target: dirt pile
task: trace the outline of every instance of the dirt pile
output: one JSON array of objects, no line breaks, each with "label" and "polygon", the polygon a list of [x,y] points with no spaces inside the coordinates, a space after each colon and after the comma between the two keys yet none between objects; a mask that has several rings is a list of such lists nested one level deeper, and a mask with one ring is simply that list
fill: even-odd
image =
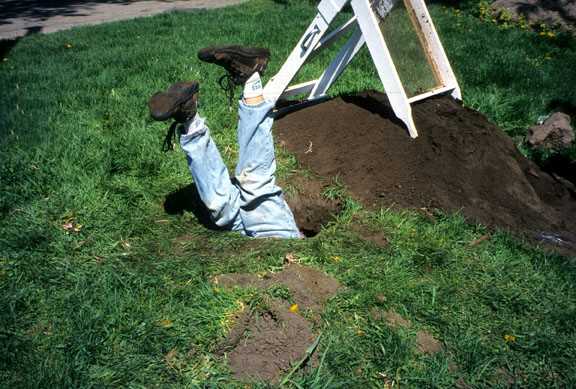
[{"label": "dirt pile", "polygon": [[576,252],[576,197],[574,189],[543,171],[536,165],[521,155],[510,138],[478,112],[465,108],[449,97],[432,98],[413,105],[413,114],[420,136],[416,139],[410,139],[401,123],[395,118],[384,95],[377,92],[365,92],[361,94],[341,97],[291,113],[277,120],[275,128],[280,142],[296,155],[301,164],[324,177],[339,176],[353,196],[368,206],[395,206],[407,208],[438,208],[448,211],[460,211],[470,219],[488,226],[496,226],[542,239],[572,252]]},{"label": "dirt pile", "polygon": [[[266,298],[262,305],[252,310],[247,309],[235,318],[235,323],[228,337],[218,348],[218,354],[226,354],[231,369],[236,379],[243,380],[257,379],[275,382],[293,366],[305,357],[307,348],[313,344],[318,335],[313,330],[313,321],[318,318],[327,300],[335,294],[340,287],[337,281],[318,270],[293,263],[288,265],[280,272],[267,274],[261,278],[254,274],[242,273],[223,274],[214,278],[213,283],[223,288],[248,287],[264,290],[274,286],[285,286],[290,292],[290,302],[279,298]],[[305,312],[312,322],[298,312]]]}]

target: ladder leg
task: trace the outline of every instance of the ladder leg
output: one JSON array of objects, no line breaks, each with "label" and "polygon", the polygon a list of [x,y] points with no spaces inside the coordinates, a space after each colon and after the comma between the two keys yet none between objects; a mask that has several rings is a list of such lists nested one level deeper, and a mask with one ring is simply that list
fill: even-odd
[{"label": "ladder leg", "polygon": [[357,21],[359,25],[382,83],[393,110],[397,117],[405,123],[412,138],[416,138],[418,135],[412,116],[412,111],[407,97],[393,62],[390,54],[380,30],[378,21],[371,8],[369,0],[352,0],[351,5],[357,17]]},{"label": "ladder leg", "polygon": [[314,19],[278,73],[273,78],[269,80],[264,89],[264,97],[268,100],[276,102],[283,92],[288,86],[295,75],[306,61],[308,57],[313,51],[319,41],[326,32],[331,21],[325,20],[323,16],[319,13]]},{"label": "ladder leg", "polygon": [[353,34],[339,52],[335,59],[330,64],[321,76],[308,97],[309,100],[324,96],[329,88],[337,79],[363,46],[365,42],[360,29],[357,27]]}]

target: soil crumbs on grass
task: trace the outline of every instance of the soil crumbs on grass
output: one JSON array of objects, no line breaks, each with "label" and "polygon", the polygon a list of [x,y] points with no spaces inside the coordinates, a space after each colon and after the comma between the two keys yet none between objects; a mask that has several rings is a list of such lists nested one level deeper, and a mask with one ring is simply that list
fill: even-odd
[{"label": "soil crumbs on grass", "polygon": [[574,255],[576,251],[576,196],[574,190],[540,169],[536,164],[522,156],[510,138],[480,113],[464,107],[450,97],[431,98],[413,105],[413,116],[419,132],[419,138],[411,139],[405,129],[392,112],[385,96],[378,92],[364,92],[359,94],[341,97],[291,113],[277,120],[276,129],[280,142],[296,155],[301,164],[323,177],[339,177],[353,196],[368,206],[412,208],[438,208],[449,212],[460,211],[470,220],[489,226],[495,226],[536,238],[545,243],[551,243],[565,254]]},{"label": "soil crumbs on grass", "polygon": [[[262,277],[253,274],[241,273],[223,274],[214,278],[213,283],[223,288],[246,287],[264,290],[273,286],[281,285],[289,290],[292,302],[298,305],[298,312],[291,309],[292,305],[288,302],[277,298],[266,298],[263,305],[252,310],[246,310],[235,318],[235,323],[228,337],[218,348],[218,354],[227,354],[229,365],[236,379],[245,381],[256,379],[275,382],[305,356],[307,348],[314,342],[317,336],[313,329],[313,322],[317,320],[327,300],[337,292],[340,286],[336,280],[316,269],[295,264],[288,264],[280,273],[269,273]],[[310,313],[311,322],[303,316],[299,312]]]}]

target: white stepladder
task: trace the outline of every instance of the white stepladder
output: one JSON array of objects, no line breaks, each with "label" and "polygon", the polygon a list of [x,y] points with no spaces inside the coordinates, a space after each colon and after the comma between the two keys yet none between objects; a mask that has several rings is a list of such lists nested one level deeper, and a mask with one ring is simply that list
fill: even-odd
[{"label": "white stepladder", "polygon": [[[318,6],[318,13],[293,50],[280,70],[265,86],[264,94],[267,99],[275,101],[281,98],[308,93],[307,101],[324,97],[328,89],[337,79],[361,48],[366,44],[395,115],[404,122],[412,138],[416,138],[418,134],[412,116],[411,103],[439,94],[451,93],[454,98],[461,100],[461,91],[425,4],[423,0],[403,0],[437,82],[435,87],[423,93],[409,98],[406,93],[380,29],[378,16],[382,17],[391,10],[396,0],[322,0]],[[290,86],[291,81],[310,56],[331,45],[343,34],[355,27],[351,36],[318,79]],[[341,26],[326,34],[332,21],[347,3],[351,5],[354,16]]]}]

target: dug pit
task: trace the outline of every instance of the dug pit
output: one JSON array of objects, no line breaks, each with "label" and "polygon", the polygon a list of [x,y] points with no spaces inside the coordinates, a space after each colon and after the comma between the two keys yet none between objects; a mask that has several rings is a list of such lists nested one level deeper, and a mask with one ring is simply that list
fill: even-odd
[{"label": "dug pit", "polygon": [[289,187],[290,190],[286,191],[286,200],[290,207],[294,215],[297,224],[301,232],[307,237],[314,237],[321,231],[322,227],[333,221],[340,213],[342,209],[342,204],[337,200],[332,200],[323,195],[324,191],[331,183],[321,178],[313,176],[292,175],[287,183],[282,183],[283,188]]},{"label": "dug pit", "polygon": [[480,113],[464,107],[450,97],[430,98],[412,106],[414,119],[420,136],[411,140],[403,126],[395,117],[384,94],[376,92],[364,92],[359,94],[340,97],[288,114],[276,121],[275,130],[281,144],[295,154],[301,165],[322,177],[339,177],[351,195],[369,207],[436,208],[451,212],[460,212],[471,221],[502,228],[538,239],[569,255],[576,255],[576,193],[562,181],[547,173],[522,155],[508,136]]}]

